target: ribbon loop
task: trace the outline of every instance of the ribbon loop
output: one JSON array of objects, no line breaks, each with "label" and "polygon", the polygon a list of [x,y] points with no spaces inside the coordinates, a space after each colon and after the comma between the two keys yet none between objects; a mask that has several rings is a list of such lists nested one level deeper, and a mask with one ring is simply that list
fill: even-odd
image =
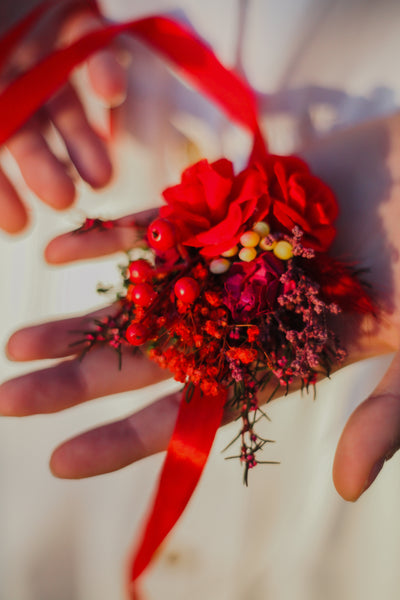
[{"label": "ribbon loop", "polygon": [[[129,33],[139,38],[174,64],[192,84],[218,104],[233,120],[250,131],[254,137],[253,160],[262,160],[266,153],[266,146],[258,122],[256,102],[252,90],[235,73],[222,65],[208,46],[182,25],[162,16],[155,16],[125,23],[105,26],[103,29],[88,33],[70,45],[53,52],[7,87],[0,96],[0,114],[7,115],[7,119],[2,119],[0,130],[0,144],[4,143],[14,133],[66,82],[74,68],[83,62],[92,54],[106,46],[120,33]],[[43,10],[38,9],[30,15],[9,34],[9,43],[3,39],[4,53],[31,26],[36,22]]]}]

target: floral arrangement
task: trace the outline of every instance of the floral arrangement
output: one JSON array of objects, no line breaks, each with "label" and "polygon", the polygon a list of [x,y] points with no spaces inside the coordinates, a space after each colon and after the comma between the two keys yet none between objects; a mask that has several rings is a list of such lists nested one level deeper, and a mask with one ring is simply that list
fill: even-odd
[{"label": "floral arrangement", "polygon": [[282,386],[286,393],[293,382],[307,388],[316,382],[319,374],[329,375],[332,364],[345,358],[345,352],[331,327],[332,318],[345,309],[367,312],[373,310],[371,302],[357,279],[348,267],[328,256],[327,252],[335,236],[334,223],[338,213],[337,203],[331,190],[311,172],[300,158],[268,155],[263,163],[254,163],[235,176],[231,161],[222,159],[213,163],[203,160],[184,170],[180,184],[166,189],[163,194],[165,202],[143,236],[144,255],[131,261],[124,271],[123,291],[118,294],[119,308],[117,314],[98,323],[96,330],[86,333],[87,349],[98,343],[108,343],[120,352],[123,346],[140,347],[150,358],[184,384],[185,397],[189,402],[195,386],[208,396],[217,396],[227,389],[230,402],[238,411],[242,419],[239,456],[244,466],[244,478],[247,484],[248,471],[259,462],[258,453],[266,443],[254,430],[260,414],[259,393],[267,387],[269,400]]}]

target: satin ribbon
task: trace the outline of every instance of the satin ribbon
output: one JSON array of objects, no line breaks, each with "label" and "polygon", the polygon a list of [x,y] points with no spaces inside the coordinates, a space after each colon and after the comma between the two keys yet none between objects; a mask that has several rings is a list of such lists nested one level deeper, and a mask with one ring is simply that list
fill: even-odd
[{"label": "satin ribbon", "polygon": [[[95,52],[108,44],[120,33],[130,33],[150,46],[174,64],[194,86],[213,100],[235,121],[253,134],[253,149],[249,161],[262,161],[268,151],[258,124],[256,101],[252,91],[234,72],[225,68],[218,60],[210,48],[185,27],[165,17],[156,16],[120,24],[110,25],[86,35],[69,46],[55,51],[17,79],[0,95],[0,143],[4,143],[17,130],[66,82],[73,69]],[[217,430],[220,425],[227,393],[222,391],[218,396],[208,396],[195,387],[193,397],[187,403],[183,395],[174,432],[169,444],[153,505],[146,522],[141,541],[132,558],[129,574],[129,592],[132,598],[137,598],[137,580],[146,568],[155,552],[178,520],[187,504],[198,482],[208,457]],[[4,38],[0,45],[5,56],[39,18],[44,9],[39,7]]]},{"label": "satin ribbon", "polygon": [[190,499],[197,485],[208,457],[216,432],[220,425],[227,396],[227,392],[221,392],[216,396],[203,395],[197,386],[190,401],[186,400],[183,394],[174,431],[168,446],[166,458],[162,470],[152,508],[149,513],[140,543],[134,553],[130,569],[128,586],[132,596],[137,597],[134,583],[147,567],[155,551],[161,544],[178,520]]},{"label": "satin ribbon", "polygon": [[[252,90],[232,71],[224,67],[218,60],[210,48],[190,31],[172,20],[159,16],[155,16],[125,23],[106,26],[100,30],[89,33],[67,47],[56,50],[8,86],[0,96],[0,112],[2,116],[0,128],[0,144],[2,144],[26,122],[68,79],[73,69],[84,61],[92,54],[106,46],[120,33],[130,33],[150,46],[169,60],[181,71],[192,84],[213,100],[235,121],[253,133],[253,160],[262,160],[266,152],[265,142],[258,123],[256,102]],[[18,40],[23,35],[19,31]],[[26,22],[29,24],[29,15]]]}]

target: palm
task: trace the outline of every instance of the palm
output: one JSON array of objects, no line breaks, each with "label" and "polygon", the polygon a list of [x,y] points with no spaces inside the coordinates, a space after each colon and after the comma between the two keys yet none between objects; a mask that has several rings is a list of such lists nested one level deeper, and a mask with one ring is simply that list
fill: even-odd
[{"label": "palm", "polygon": [[349,361],[355,361],[365,357],[388,352],[396,352],[392,365],[373,393],[351,416],[345,428],[338,446],[334,466],[334,481],[339,492],[347,499],[355,500],[371,482],[385,459],[390,457],[399,447],[400,437],[400,415],[398,407],[398,394],[400,301],[399,294],[400,275],[399,264],[400,239],[398,231],[400,204],[399,176],[400,124],[399,116],[395,116],[339,133],[306,152],[317,173],[335,188],[341,205],[341,214],[338,224],[338,234],[334,250],[339,257],[351,259],[361,268],[366,270],[365,279],[371,284],[374,297],[380,313],[377,319],[365,318],[358,323],[349,315],[342,321],[341,332],[349,350]]},{"label": "palm", "polygon": [[317,173],[334,188],[340,203],[340,216],[338,222],[338,233],[333,252],[337,257],[350,261],[359,268],[364,270],[363,279],[371,285],[373,296],[380,310],[380,319],[362,323],[362,335],[356,330],[351,330],[351,335],[357,334],[357,338],[348,340],[350,344],[362,348],[362,352],[374,354],[398,349],[399,343],[397,326],[400,316],[400,306],[397,298],[400,279],[400,269],[397,258],[400,248],[400,241],[397,229],[398,217],[400,213],[399,192],[396,182],[399,176],[399,167],[396,161],[400,146],[400,118],[394,117],[386,120],[378,121],[339,133],[307,150],[306,154]]},{"label": "palm", "polygon": [[[370,356],[398,349],[397,326],[400,314],[396,288],[400,275],[396,258],[400,252],[400,240],[396,237],[395,224],[399,207],[396,182],[396,144],[400,149],[400,125],[397,116],[383,121],[340,133],[303,152],[317,173],[333,187],[341,203],[341,215],[338,227],[339,232],[334,251],[336,256],[354,261],[360,268],[367,269],[365,277],[372,285],[375,299],[382,312],[379,319],[343,317],[339,330],[349,350],[348,363]],[[97,397],[144,386],[162,379],[166,375],[145,358],[124,357],[122,372],[116,373],[117,363],[110,349],[100,348],[89,354],[82,363],[76,358],[7,382],[0,387],[0,408],[3,414],[22,415],[44,412],[53,412]],[[59,447],[52,458],[52,470],[61,477],[83,477],[114,470],[166,447],[177,414],[178,396],[171,395],[124,420],[101,427],[77,437]],[[394,450],[400,435],[400,415],[391,390],[397,387],[395,365],[373,398],[368,399],[354,414],[347,425],[338,448],[334,471],[335,484],[344,498],[353,499],[359,496],[376,461]],[[10,339],[8,353],[15,360],[28,360],[74,356],[70,344],[77,337],[76,330],[87,328],[91,316],[45,324],[21,330]],[[119,221],[118,226],[106,232],[91,231],[84,236],[67,234],[52,241],[46,251],[48,262],[59,263],[102,255],[131,247],[136,236],[127,218]],[[150,216],[142,213],[136,220],[145,222]],[[377,412],[380,416],[378,434],[376,425]]]}]

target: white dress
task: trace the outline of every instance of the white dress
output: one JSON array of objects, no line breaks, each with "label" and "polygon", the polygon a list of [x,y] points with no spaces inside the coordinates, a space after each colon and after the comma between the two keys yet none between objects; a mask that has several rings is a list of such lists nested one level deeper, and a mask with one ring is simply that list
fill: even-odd
[{"label": "white dress", "polygon": [[[350,412],[372,389],[389,363],[388,356],[347,368],[318,386],[317,400],[295,394],[270,405],[266,433],[277,442],[266,449],[269,459],[282,461],[279,466],[260,466],[251,473],[249,489],[242,485],[240,463],[224,460],[220,452],[236,433],[235,423],[220,431],[203,478],[185,514],[146,578],[150,598],[208,600],[372,600],[379,596],[389,600],[398,599],[400,542],[398,457],[389,462],[371,489],[354,506],[340,499],[332,486],[331,467],[337,441]],[[400,80],[392,58],[400,55],[399,2],[356,0],[202,0],[139,0],[125,1],[103,0],[104,11],[115,20],[166,11],[189,22],[213,47],[222,61],[242,69],[258,93],[272,151],[288,152],[326,131],[397,110],[400,102]],[[49,474],[46,461],[52,448],[63,439],[90,427],[129,413],[165,390],[165,383],[154,390],[120,395],[53,415],[0,420],[0,600],[122,600],[123,562],[152,492],[162,456],[154,457],[119,472],[85,481],[58,481]],[[114,147],[120,171],[113,186],[98,196],[83,188],[79,208],[93,215],[117,215],[158,202],[158,193],[165,185],[177,181],[182,168],[200,155],[213,159],[223,154],[241,164],[248,148],[248,136],[229,125],[214,107],[171,77],[160,61],[133,43],[132,88],[128,104],[118,117],[126,132]],[[14,329],[25,323],[91,308],[100,303],[95,292],[97,281],[117,281],[116,258],[56,269],[45,266],[40,256],[44,240],[79,223],[76,210],[62,216],[35,204],[37,211],[31,231],[18,242],[0,238],[0,280],[2,284],[1,336],[4,341]],[[2,379],[33,367],[9,364],[4,357],[0,363]]]}]

